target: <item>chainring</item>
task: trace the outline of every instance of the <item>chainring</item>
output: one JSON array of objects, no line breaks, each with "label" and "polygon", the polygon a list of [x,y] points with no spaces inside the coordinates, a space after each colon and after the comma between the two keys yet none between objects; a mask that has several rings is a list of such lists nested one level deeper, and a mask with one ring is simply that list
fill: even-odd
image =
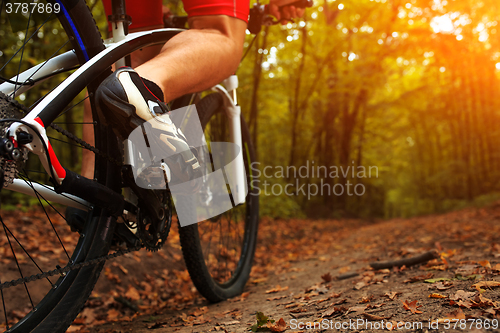
[{"label": "chainring", "polygon": [[167,238],[170,230],[172,218],[172,205],[169,191],[159,190],[153,190],[164,205],[164,217],[158,221],[152,221],[149,215],[145,215],[141,214],[142,209],[139,209],[137,228],[137,232],[139,237],[142,241],[147,250],[155,252],[154,251],[160,250]]}]

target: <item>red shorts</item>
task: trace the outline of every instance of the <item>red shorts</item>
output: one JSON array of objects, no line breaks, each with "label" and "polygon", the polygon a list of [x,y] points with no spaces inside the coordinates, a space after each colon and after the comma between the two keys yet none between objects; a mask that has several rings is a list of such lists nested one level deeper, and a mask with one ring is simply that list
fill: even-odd
[{"label": "red shorts", "polygon": [[184,0],[183,2],[185,11],[188,13],[188,16],[220,15],[224,15],[237,18],[238,18],[246,22],[248,22],[249,9],[250,5],[249,0]]},{"label": "red shorts", "polygon": [[[184,0],[183,2],[185,11],[187,12],[189,17],[193,16],[216,15],[226,15],[232,17],[238,18],[248,23],[249,7],[249,0]],[[138,31],[148,29],[161,28],[164,26],[163,21],[163,9],[162,0],[150,0],[146,1],[128,0],[126,3],[126,13],[132,17],[132,23],[129,27],[129,31]],[[111,0],[103,0],[106,15],[110,15],[112,11],[111,8]]]}]

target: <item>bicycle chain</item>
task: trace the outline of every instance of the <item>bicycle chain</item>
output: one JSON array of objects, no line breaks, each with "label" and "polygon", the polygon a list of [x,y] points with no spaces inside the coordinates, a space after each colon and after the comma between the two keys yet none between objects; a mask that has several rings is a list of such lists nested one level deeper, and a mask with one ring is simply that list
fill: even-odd
[{"label": "bicycle chain", "polygon": [[93,152],[98,155],[119,166],[123,165],[122,161],[121,161],[110,156],[100,151],[100,150],[81,139],[75,136],[75,135],[68,131],[53,123],[52,122],[49,126],[65,136],[79,144],[84,148]]},{"label": "bicycle chain", "polygon": [[69,264],[62,268],[57,268],[53,270],[47,271],[37,274],[32,275],[28,277],[21,278],[0,284],[0,290],[1,290],[18,285],[22,283],[25,283],[47,278],[58,274],[62,276],[66,275],[70,271],[79,269],[86,266],[95,265],[107,260],[121,256],[122,256],[128,253],[137,251],[143,248],[143,246],[139,246],[124,250],[120,250],[110,254],[96,258],[84,261],[80,263],[74,264]]},{"label": "bicycle chain", "polygon": [[[56,266],[58,268],[48,271],[43,271],[40,273],[6,282],[0,284],[0,290],[15,286],[21,284],[47,278],[58,274],[63,276],[72,270],[76,270],[86,266],[95,265],[107,260],[121,256],[122,256],[128,253],[137,251],[143,248],[144,244],[136,247],[117,251],[113,253],[96,258],[84,261],[76,264],[72,263],[67,264],[65,267],[61,268]],[[55,124],[49,126],[79,144],[84,148],[93,152],[113,163],[117,164],[118,166],[122,166],[122,162],[102,152],[98,149],[64,129]],[[28,108],[14,100],[2,94],[0,97],[16,108],[22,110],[25,114],[30,111]]]}]

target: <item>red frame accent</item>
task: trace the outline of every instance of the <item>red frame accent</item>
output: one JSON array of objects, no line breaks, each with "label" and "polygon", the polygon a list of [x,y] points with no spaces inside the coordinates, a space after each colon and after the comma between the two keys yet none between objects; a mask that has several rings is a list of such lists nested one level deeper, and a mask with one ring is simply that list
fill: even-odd
[{"label": "red frame accent", "polygon": [[[58,159],[50,143],[51,142],[47,142],[50,160],[52,166],[57,175],[60,179],[64,179],[66,176],[66,171],[62,166],[58,160]],[[46,128],[45,127],[42,120],[38,117],[34,119],[34,120],[44,128]]]}]

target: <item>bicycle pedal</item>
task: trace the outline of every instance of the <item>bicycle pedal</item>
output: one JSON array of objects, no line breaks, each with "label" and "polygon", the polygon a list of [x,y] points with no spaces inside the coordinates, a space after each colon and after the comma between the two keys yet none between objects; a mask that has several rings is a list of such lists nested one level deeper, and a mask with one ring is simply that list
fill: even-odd
[{"label": "bicycle pedal", "polygon": [[142,168],[138,168],[136,175],[135,180],[138,185],[144,188],[152,188],[156,189],[165,187],[165,180],[168,184],[171,178],[170,170],[166,163],[162,162],[161,164],[147,166]]}]

